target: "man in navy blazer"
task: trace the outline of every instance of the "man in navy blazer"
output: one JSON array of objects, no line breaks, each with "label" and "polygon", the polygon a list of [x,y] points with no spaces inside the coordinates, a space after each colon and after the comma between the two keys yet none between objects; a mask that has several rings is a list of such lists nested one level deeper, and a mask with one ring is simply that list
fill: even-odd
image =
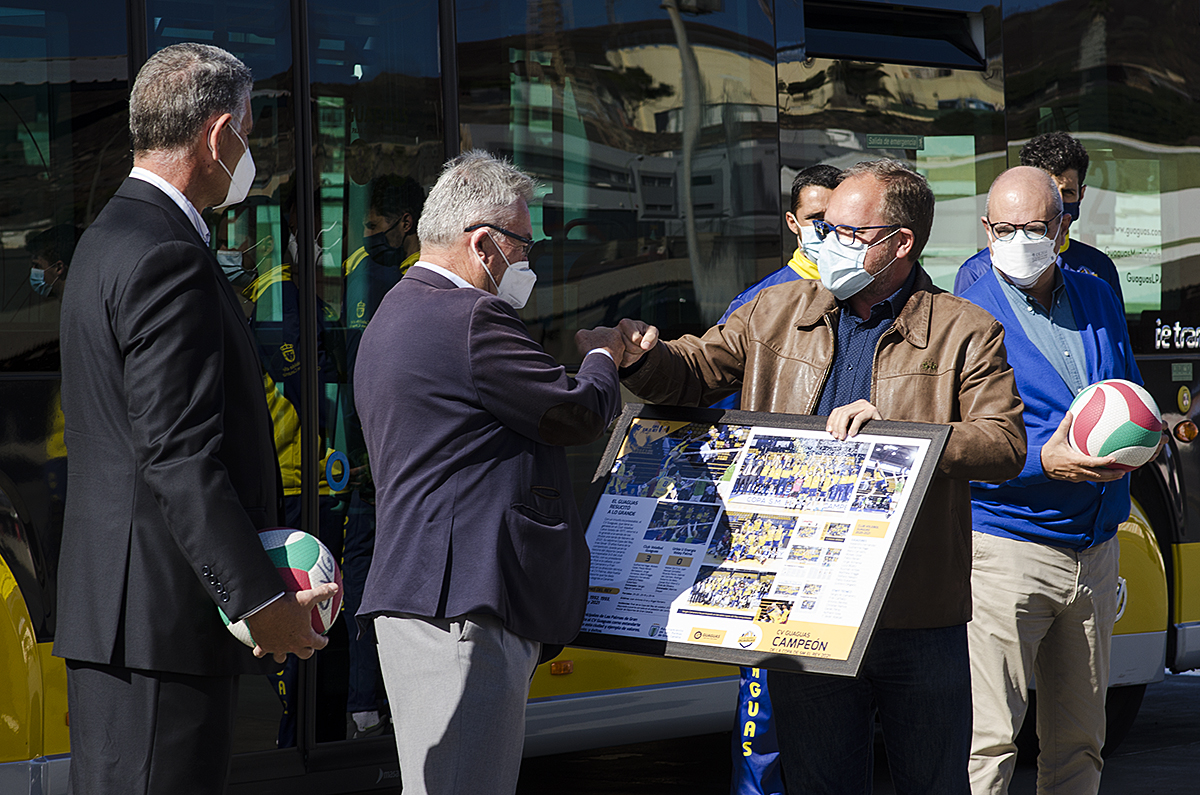
[{"label": "man in navy blazer", "polygon": [[69,791],[76,793],[222,793],[228,768],[239,673],[264,669],[224,628],[217,607],[233,620],[245,618],[262,654],[309,656],[327,642],[310,628],[310,605],[331,595],[334,585],[288,596],[255,531],[278,524],[279,478],[259,359],[238,301],[208,245],[208,230],[198,210],[242,201],[255,173],[248,146],[252,77],[245,65],[225,51],[207,45],[183,44],[165,48],[146,62],[133,85],[130,112],[135,168],[79,242],[61,312],[62,398],[68,452],[68,491],[59,566],[58,621],[54,654],[66,658],[72,758]]},{"label": "man in navy blazer", "polygon": [[528,205],[535,185],[527,175],[481,151],[452,159],[429,194],[419,224],[421,257],[384,299],[363,336],[355,373],[355,394],[376,486],[377,532],[375,552],[358,616],[374,621],[385,684],[392,706],[404,793],[507,793],[515,790],[521,756],[528,685],[543,644],[565,644],[576,635],[585,609],[589,554],[571,490],[563,445],[590,443],[604,432],[620,403],[617,367],[624,355],[620,334],[611,328],[578,332],[575,341],[586,357],[574,379],[532,339],[514,309],[524,306],[536,278],[527,263],[532,234]]}]

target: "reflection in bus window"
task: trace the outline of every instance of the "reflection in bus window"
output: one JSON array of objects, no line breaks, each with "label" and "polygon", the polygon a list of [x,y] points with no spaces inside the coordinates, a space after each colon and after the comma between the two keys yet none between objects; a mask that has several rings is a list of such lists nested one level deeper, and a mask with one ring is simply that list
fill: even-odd
[{"label": "reflection in bus window", "polygon": [[[361,336],[386,294],[419,258],[420,246],[417,229],[424,203],[424,190],[410,177],[382,173],[369,184],[369,201],[362,225],[363,245],[344,262],[343,310],[346,368],[341,419],[350,470],[348,501],[343,562],[344,608],[348,616],[353,616],[361,602],[364,586],[374,549],[375,527],[375,492],[361,424],[353,397],[354,372]],[[360,637],[353,631],[349,640],[346,704],[346,740],[374,736],[388,730],[389,722],[374,636],[368,627]]]},{"label": "reflection in bus window", "polygon": [[959,265],[985,245],[978,219],[984,213],[983,200],[992,179],[1006,167],[1003,133],[1003,84],[998,71],[982,72],[947,68],[858,62],[823,58],[791,59],[782,53],[779,68],[780,135],[784,178],[789,181],[797,169],[818,161],[845,168],[863,160],[887,157],[909,162],[928,179],[937,203],[930,239],[920,262],[939,286],[950,288]]},{"label": "reflection in bus window", "polygon": [[[0,495],[11,513],[0,532],[0,548],[27,605],[38,642],[53,640],[57,561],[66,491],[66,455],[58,380],[60,306],[77,238],[119,186],[132,164],[128,144],[128,68],[125,43],[125,4],[104,0],[71,9],[34,0],[7,2],[0,19],[0,370],[8,375],[0,388]],[[58,727],[47,726],[47,742],[53,742]]]},{"label": "reflection in bus window", "polygon": [[[219,15],[212,7],[170,0],[152,0],[147,4],[148,48],[150,54],[179,41],[198,41],[222,47],[241,59],[251,70],[255,80],[250,99],[254,122],[249,141],[257,172],[246,201],[225,210],[206,212],[205,219],[212,230],[212,247],[223,272],[241,292],[242,305],[251,319],[261,325],[256,331],[261,347],[272,344],[282,360],[283,329],[298,327],[297,302],[288,302],[282,277],[268,284],[286,265],[281,244],[286,245],[288,230],[281,204],[294,179],[294,150],[292,141],[290,5],[282,0],[269,0],[265,3],[228,3],[219,6]],[[233,752],[263,750],[295,744],[295,668],[271,678],[242,676]],[[295,425],[276,425],[276,448],[286,471],[290,454],[298,450],[298,419]],[[266,366],[263,381],[272,411],[279,409],[283,393],[273,375],[283,378],[282,368]],[[297,502],[301,487],[297,478],[284,498]],[[300,526],[298,517],[288,516],[289,525]],[[288,407],[301,412],[299,403],[289,403]],[[235,270],[239,253],[242,272]]]},{"label": "reflection in bus window", "polygon": [[[127,97],[128,68],[124,51],[124,5],[98,3],[90,8],[72,8],[70,14],[47,9],[44,3],[31,3],[24,7],[5,7],[0,35],[0,213],[3,223],[0,258],[0,371],[55,372],[59,369],[58,344],[59,299],[52,286],[46,295],[30,279],[32,269],[45,270],[34,262],[28,244],[52,229],[86,228],[131,168],[128,140]],[[72,246],[60,240],[53,245],[63,251]]]},{"label": "reflection in bus window", "polygon": [[719,318],[733,295],[781,265],[775,96],[774,29],[764,6],[723,4],[602,4],[569,0],[533,11],[523,2],[458,2],[460,93],[464,146],[505,154],[543,183],[545,193],[531,211],[535,237],[543,238],[530,257],[539,281],[522,315],[531,333],[557,361],[579,362],[572,340],[575,329],[611,324],[626,315],[657,324],[667,338],[703,330]]},{"label": "reflection in bus window", "polygon": [[350,468],[341,489],[332,491],[343,513],[343,619],[331,632],[331,644],[319,655],[316,738],[320,742],[377,737],[391,731],[372,632],[360,636],[354,619],[374,546],[375,519],[374,488],[351,389],[359,339],[383,297],[419,257],[417,230],[426,187],[434,182],[444,160],[441,125],[441,93],[436,4],[400,4],[371,0],[309,2],[311,92],[314,110],[315,171],[319,182],[318,229],[322,230],[317,278],[319,313],[336,373],[321,373],[323,427],[328,429],[330,447],[346,455]]}]

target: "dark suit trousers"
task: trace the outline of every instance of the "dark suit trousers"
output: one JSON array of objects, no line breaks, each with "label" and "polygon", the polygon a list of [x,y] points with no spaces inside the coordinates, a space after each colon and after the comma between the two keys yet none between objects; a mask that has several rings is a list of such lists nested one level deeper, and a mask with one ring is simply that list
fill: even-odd
[{"label": "dark suit trousers", "polygon": [[238,677],[209,677],[139,670],[67,660],[70,719],[71,762],[68,793],[82,795],[221,795],[228,775]]}]

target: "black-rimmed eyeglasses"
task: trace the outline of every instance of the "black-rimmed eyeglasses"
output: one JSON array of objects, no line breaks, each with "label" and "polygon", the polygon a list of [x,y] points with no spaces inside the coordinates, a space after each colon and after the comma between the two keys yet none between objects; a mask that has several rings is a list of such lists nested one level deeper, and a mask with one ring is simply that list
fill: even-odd
[{"label": "black-rimmed eyeglasses", "polygon": [[1007,222],[995,222],[985,221],[997,241],[1007,241],[1012,240],[1018,230],[1022,231],[1025,237],[1031,241],[1037,241],[1046,238],[1049,233],[1049,225],[1064,215],[1062,210],[1057,215],[1047,221],[1037,220],[1021,224],[1015,224]]},{"label": "black-rimmed eyeglasses", "polygon": [[519,241],[523,244],[522,255],[523,259],[528,259],[529,253],[534,241],[533,239],[515,233],[500,226],[489,223],[480,223],[466,227],[463,232],[467,233],[472,232],[481,228],[487,228],[497,231],[510,238]]}]

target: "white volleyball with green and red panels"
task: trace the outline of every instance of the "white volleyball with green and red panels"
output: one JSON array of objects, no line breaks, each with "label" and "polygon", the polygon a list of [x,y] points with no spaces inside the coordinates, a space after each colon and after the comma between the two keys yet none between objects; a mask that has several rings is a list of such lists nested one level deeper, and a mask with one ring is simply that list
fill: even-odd
[{"label": "white volleyball with green and red panels", "polygon": [[1150,394],[1141,386],[1123,379],[1108,379],[1088,386],[1077,395],[1070,407],[1073,418],[1069,434],[1069,443],[1077,451],[1089,456],[1100,457],[1112,456],[1116,461],[1109,468],[1128,471],[1142,466],[1152,457],[1159,444],[1163,427],[1159,409]]},{"label": "white volleyball with green and red panels", "polygon": [[[342,599],[342,574],[335,558],[320,540],[305,531],[289,528],[269,528],[259,532],[259,538],[283,580],[286,592],[296,592],[310,589],[316,585],[331,582],[337,584],[339,590],[331,597],[312,608],[312,624],[314,631],[323,634],[332,626],[340,611]],[[233,635],[244,644],[253,648],[255,643],[244,621],[233,622],[218,608],[222,620]]]}]

